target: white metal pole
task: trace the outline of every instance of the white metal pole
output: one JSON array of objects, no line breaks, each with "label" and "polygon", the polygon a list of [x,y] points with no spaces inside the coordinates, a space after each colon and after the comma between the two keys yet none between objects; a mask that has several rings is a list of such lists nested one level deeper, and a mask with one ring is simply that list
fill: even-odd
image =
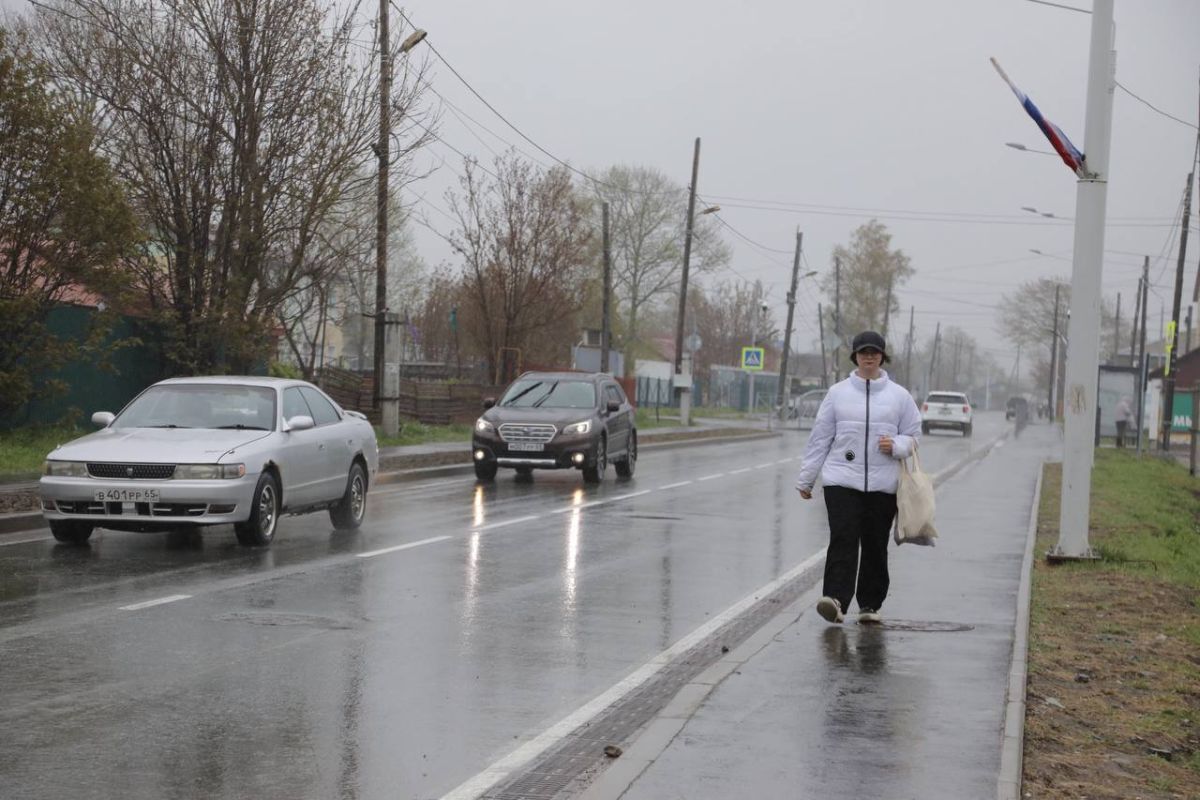
[{"label": "white metal pole", "polygon": [[1095,0],[1092,11],[1085,126],[1086,176],[1078,181],[1071,291],[1071,313],[1068,323],[1069,356],[1066,361],[1066,388],[1062,399],[1065,424],[1059,540],[1050,558],[1095,558],[1088,541],[1091,471],[1094,454],[1094,435],[1099,361],[1101,286],[1113,89],[1113,0]]}]

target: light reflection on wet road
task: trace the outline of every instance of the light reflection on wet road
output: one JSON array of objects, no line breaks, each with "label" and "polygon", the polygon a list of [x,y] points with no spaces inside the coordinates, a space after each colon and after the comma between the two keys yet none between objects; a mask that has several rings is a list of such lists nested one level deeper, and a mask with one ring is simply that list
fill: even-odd
[{"label": "light reflection on wet road", "polygon": [[[736,601],[822,549],[826,538],[823,503],[800,501],[793,486],[805,435],[790,430],[777,439],[644,451],[634,479],[584,487],[577,472],[538,473],[525,482],[502,470],[494,484],[480,486],[467,476],[379,487],[370,493],[367,524],[357,533],[332,533],[325,515],[285,518],[269,551],[239,548],[230,529],[170,534],[97,533],[90,548],[76,549],[40,542],[0,546],[0,678],[5,688],[0,708],[0,797],[428,797],[440,795],[598,694]],[[924,437],[924,468],[933,473],[993,439],[1005,426],[999,414],[980,417],[972,440],[945,433]]]}]

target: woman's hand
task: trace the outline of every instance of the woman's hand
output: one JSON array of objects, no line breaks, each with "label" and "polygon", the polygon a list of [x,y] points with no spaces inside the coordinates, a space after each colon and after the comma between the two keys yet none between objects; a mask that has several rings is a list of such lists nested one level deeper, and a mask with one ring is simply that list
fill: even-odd
[{"label": "woman's hand", "polygon": [[808,500],[812,498],[811,490],[798,489],[800,495],[803,499]]},{"label": "woman's hand", "polygon": [[879,450],[883,453],[889,456],[893,454],[894,440],[889,436],[881,436],[879,440]]}]

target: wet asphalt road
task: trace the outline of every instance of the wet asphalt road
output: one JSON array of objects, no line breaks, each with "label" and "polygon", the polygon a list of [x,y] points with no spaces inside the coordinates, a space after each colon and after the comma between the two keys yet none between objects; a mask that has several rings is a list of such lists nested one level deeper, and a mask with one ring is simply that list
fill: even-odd
[{"label": "wet asphalt road", "polygon": [[[491,487],[464,476],[380,487],[369,495],[368,521],[359,533],[332,533],[325,514],[285,518],[270,550],[240,549],[230,528],[167,535],[99,532],[88,549],[65,548],[46,541],[0,544],[0,798],[331,798],[421,798],[442,796],[607,689],[731,605],[823,549],[827,536],[823,503],[801,501],[792,486],[806,434],[790,431],[775,439],[644,452],[634,479],[584,487],[577,472],[536,473],[532,482],[518,482],[505,470]],[[925,437],[921,457],[933,473],[991,441],[1006,428],[1001,414],[979,416],[973,439],[942,432]]]}]

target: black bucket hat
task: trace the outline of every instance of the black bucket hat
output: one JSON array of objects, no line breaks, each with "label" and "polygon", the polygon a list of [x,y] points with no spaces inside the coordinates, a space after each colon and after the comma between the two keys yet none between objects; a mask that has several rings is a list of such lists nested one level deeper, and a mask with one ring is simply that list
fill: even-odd
[{"label": "black bucket hat", "polygon": [[857,366],[857,352],[866,349],[874,349],[882,352],[882,363],[891,363],[886,348],[886,343],[882,335],[875,331],[867,330],[859,333],[853,338],[851,346],[850,360]]}]

